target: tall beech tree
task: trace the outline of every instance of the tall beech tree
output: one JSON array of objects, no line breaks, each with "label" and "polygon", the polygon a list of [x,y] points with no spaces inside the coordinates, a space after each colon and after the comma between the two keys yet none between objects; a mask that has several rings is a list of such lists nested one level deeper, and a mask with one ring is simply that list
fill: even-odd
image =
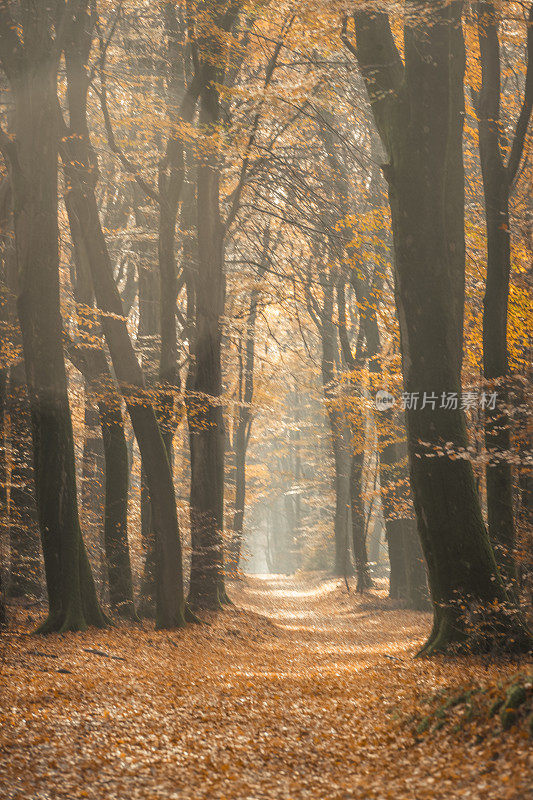
[{"label": "tall beech tree", "polygon": [[[76,218],[72,215],[69,221],[74,234],[74,254],[76,265],[76,277],[74,289],[76,300],[78,339],[76,343],[76,356],[70,347],[70,357],[83,374],[85,381],[85,434],[83,465],[84,483],[82,498],[87,500],[94,515],[90,522],[98,531],[102,528],[110,606],[120,616],[132,619],[136,617],[133,593],[133,583],[128,538],[128,501],[129,467],[121,399],[108,366],[101,329],[97,319],[98,313],[94,306],[94,296],[86,251]],[[101,470],[98,459],[103,462]]]},{"label": "tall beech tree", "polygon": [[0,8],[0,61],[10,84],[14,105],[13,136],[0,133],[0,146],[9,168],[12,191],[18,282],[17,309],[22,335],[26,377],[31,409],[36,495],[49,601],[49,616],[41,627],[42,632],[84,629],[88,624],[104,626],[105,619],[98,605],[93,579],[82,539],[78,514],[73,436],[62,342],[62,325],[59,298],[58,205],[58,147],[57,78],[61,54],[71,26],[77,3],[52,2],[44,4],[22,0],[16,4],[1,3]]},{"label": "tall beech tree", "polygon": [[499,13],[495,3],[483,1],[475,5],[482,71],[480,91],[471,90],[478,121],[480,159],[483,182],[487,236],[487,273],[483,312],[483,370],[487,385],[486,391],[497,391],[495,408],[487,407],[485,414],[485,441],[489,456],[486,472],[488,528],[498,561],[511,587],[516,579],[514,522],[513,515],[513,474],[509,456],[511,444],[511,421],[507,407],[509,400],[509,372],[507,334],[509,283],[511,271],[511,236],[509,206],[522,157],[533,106],[533,5],[529,6],[526,52],[527,67],[522,102],[511,141],[507,142],[504,131],[505,120],[501,118],[501,75],[499,29]]},{"label": "tall beech tree", "polygon": [[67,95],[69,112],[69,127],[62,123],[62,155],[67,187],[65,199],[69,216],[78,224],[70,229],[74,238],[79,229],[91,273],[97,305],[102,313],[102,325],[120,390],[125,400],[142,457],[150,494],[154,528],[158,541],[156,608],[156,625],[161,628],[179,627],[185,625],[185,610],[180,539],[175,495],[169,459],[150,398],[146,391],[145,380],[129,336],[121,298],[114,280],[110,256],[100,219],[95,194],[97,167],[87,123],[87,96],[89,81],[87,65],[91,47],[93,19],[87,13],[87,3],[80,3],[66,48]]},{"label": "tall beech tree", "polygon": [[188,411],[191,464],[190,508],[192,553],[189,601],[193,607],[214,609],[229,601],[224,586],[222,533],[223,529],[225,436],[223,411],[221,402],[222,384],[221,340],[225,298],[224,250],[225,225],[222,218],[220,193],[221,171],[220,135],[221,113],[219,85],[224,82],[229,56],[228,38],[238,16],[240,4],[221,0],[207,0],[198,4],[197,54],[203,79],[199,100],[199,131],[205,139],[205,150],[197,157],[197,248],[198,266],[195,278],[195,324],[192,350],[194,359],[188,384]]},{"label": "tall beech tree", "polygon": [[[481,513],[470,462],[444,454],[435,456],[435,448],[467,448],[468,441],[463,414],[459,408],[441,408],[426,400],[450,392],[461,393],[460,374],[462,355],[465,259],[464,228],[464,178],[462,144],[464,105],[463,85],[465,61],[460,2],[441,3],[416,0],[405,12],[403,61],[398,51],[386,13],[369,9],[354,13],[355,46],[344,30],[344,42],[355,55],[365,81],[374,117],[389,161],[383,168],[389,185],[395,255],[396,287],[405,390],[420,398],[417,407],[406,410],[411,480],[419,532],[427,564],[434,611],[433,629],[421,652],[428,654],[453,647],[492,648],[496,643],[514,651],[530,648],[532,639],[517,615],[488,611],[493,602],[505,604],[508,600]],[[471,617],[484,608],[491,622],[472,631]]]}]

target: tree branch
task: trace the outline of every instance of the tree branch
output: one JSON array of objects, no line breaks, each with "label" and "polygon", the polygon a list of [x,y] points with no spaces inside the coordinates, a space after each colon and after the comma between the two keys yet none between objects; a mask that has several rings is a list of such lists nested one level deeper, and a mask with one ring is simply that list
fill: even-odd
[{"label": "tree branch", "polygon": [[290,29],[295,18],[293,14],[288,23],[283,29],[279,40],[276,44],[275,48],[266,68],[262,94],[252,124],[252,128],[248,140],[241,168],[239,179],[236,188],[233,193],[231,206],[224,224],[224,232],[227,232],[237,213],[241,196],[246,182],[248,168],[251,150],[254,144],[261,117],[262,108],[265,102],[266,93],[271,81],[284,40],[285,35]]},{"label": "tree branch", "polygon": [[386,149],[390,156],[390,139],[389,134],[390,118],[398,99],[398,94],[403,82],[404,74],[404,67],[393,37],[388,16],[385,12],[354,12],[353,17],[356,35],[356,47],[351,43],[348,37],[346,19],[344,23],[341,38],[348,50],[355,55],[363,77],[380,135]]},{"label": "tree branch", "polygon": [[530,7],[527,24],[528,25],[527,38],[527,67],[523,101],[517,122],[507,166],[507,171],[509,186],[512,185],[516,177],[523,153],[525,141],[533,108],[533,2]]}]

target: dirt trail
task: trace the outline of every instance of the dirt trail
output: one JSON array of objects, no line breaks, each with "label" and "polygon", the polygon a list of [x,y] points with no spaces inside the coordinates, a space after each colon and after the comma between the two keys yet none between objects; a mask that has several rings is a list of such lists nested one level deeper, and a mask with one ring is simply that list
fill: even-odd
[{"label": "dirt trail", "polygon": [[347,592],[342,582],[311,577],[250,577],[230,590],[237,608],[224,611],[208,626],[195,626],[175,633],[125,627],[38,639],[28,635],[30,620],[2,636],[0,690],[0,797],[12,800],[59,800],[86,797],[96,800],[230,800],[418,800],[478,798],[488,800],[533,798],[527,766],[529,744],[519,731],[502,738],[490,730],[450,734],[449,729],[416,737],[407,716],[418,709],[422,698],[442,688],[512,675],[517,665],[491,666],[481,662],[413,661],[412,656],[428,630],[430,616],[390,608],[381,591],[361,598]]}]

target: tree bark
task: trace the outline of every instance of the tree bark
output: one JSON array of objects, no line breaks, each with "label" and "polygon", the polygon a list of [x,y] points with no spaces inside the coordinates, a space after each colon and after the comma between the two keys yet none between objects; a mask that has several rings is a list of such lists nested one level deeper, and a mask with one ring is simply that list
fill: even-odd
[{"label": "tree bark", "polygon": [[[6,493],[5,524],[9,531],[10,551],[10,573],[6,588],[9,595],[16,597],[27,595],[40,597],[42,589],[42,577],[38,521],[35,496],[35,486],[33,470],[33,450],[30,403],[26,385],[25,369],[21,354],[6,361],[4,407],[5,417],[4,437],[10,444],[9,470],[7,463],[4,489]],[[2,221],[5,226],[3,257],[2,315],[4,342],[13,353],[17,353],[21,345],[20,330],[17,318],[15,303],[18,292],[18,282],[11,203],[11,189],[4,200]],[[9,496],[9,510],[7,504],[7,490],[8,482],[10,487]]]}]

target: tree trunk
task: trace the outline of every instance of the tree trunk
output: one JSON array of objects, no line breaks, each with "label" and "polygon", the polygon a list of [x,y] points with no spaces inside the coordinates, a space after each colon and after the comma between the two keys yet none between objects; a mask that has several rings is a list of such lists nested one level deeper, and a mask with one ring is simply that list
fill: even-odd
[{"label": "tree trunk", "polygon": [[70,214],[69,221],[74,238],[74,253],[76,269],[75,294],[80,349],[82,357],[77,365],[84,375],[86,389],[85,398],[85,432],[83,471],[84,482],[82,496],[84,506],[89,512],[89,524],[95,528],[98,551],[105,555],[101,578],[108,583],[110,605],[121,617],[136,619],[128,538],[128,519],[127,515],[129,472],[129,461],[120,398],[109,369],[100,325],[95,318],[94,296],[87,253],[76,217]]},{"label": "tree trunk", "polygon": [[[155,244],[149,233],[151,226],[155,220],[144,210],[139,207],[141,201],[140,192],[134,187],[135,204],[134,209],[136,226],[147,230],[138,236],[135,246],[138,257],[138,299],[139,315],[137,331],[137,345],[141,355],[141,364],[147,385],[154,390],[157,383],[158,369],[158,344],[161,328],[160,299],[161,290],[156,269],[157,251]],[[147,480],[141,457],[141,537],[144,554],[144,562],[140,593],[139,614],[146,617],[155,617],[156,579],[156,537],[153,525],[151,506]]]},{"label": "tree trunk", "polygon": [[460,392],[464,295],[464,177],[462,155],[464,48],[461,25],[461,2],[436,7],[429,2],[418,2],[419,16],[411,16],[405,27],[405,68],[395,47],[386,14],[356,13],[357,55],[367,85],[376,121],[391,162],[387,167],[396,259],[396,287],[405,391],[419,398],[417,408],[407,408],[408,444],[412,486],[420,536],[427,564],[434,609],[434,628],[422,652],[431,653],[453,647],[484,649],[497,645],[516,650],[530,647],[532,641],[524,626],[514,615],[489,611],[494,601],[505,604],[507,599],[482,518],[471,465],[467,461],[435,453],[436,448],[466,449],[468,442],[463,415],[459,409],[439,407],[426,399]]},{"label": "tree trunk", "polygon": [[141,518],[141,539],[144,555],[144,560],[140,591],[139,614],[144,617],[155,618],[156,578],[157,559],[156,546],[156,537],[152,522],[152,515],[149,491],[145,473],[141,466],[140,506]]},{"label": "tree trunk", "polygon": [[246,464],[247,438],[247,427],[243,419],[240,412],[234,442],[235,505],[232,523],[232,537],[229,544],[226,562],[226,574],[235,578],[238,574],[243,538],[244,517],[246,493]]},{"label": "tree trunk", "polygon": [[105,498],[104,457],[103,445],[98,410],[93,401],[87,380],[85,380],[84,427],[81,486],[81,516],[83,529],[87,531],[85,539],[89,557],[95,573],[95,579],[100,600],[103,601],[107,593],[107,568],[105,563],[103,523]]},{"label": "tree trunk", "polygon": [[[218,153],[203,158],[198,168],[197,189],[198,272],[196,282],[196,323],[194,341],[194,367],[188,405],[191,463],[191,484],[190,499],[192,555],[189,601],[196,608],[217,609],[224,598],[222,537],[224,486],[224,425],[221,401],[222,380],[221,371],[221,325],[224,308],[224,263],[223,230],[220,213]],[[217,88],[208,81],[200,97],[200,122],[206,132],[213,132],[219,119],[219,101]],[[207,147],[215,147],[211,140]],[[216,78],[214,66],[212,80]]]},{"label": "tree trunk", "polygon": [[[246,326],[244,357],[244,364],[241,360],[241,371],[239,385],[239,404],[237,420],[237,429],[234,438],[235,476],[235,506],[232,527],[232,536],[228,550],[229,574],[237,575],[238,571],[242,546],[246,492],[246,454],[251,431],[252,419],[251,405],[253,400],[254,387],[255,331],[257,312],[260,295],[260,289],[254,288],[251,293],[249,309]],[[266,270],[269,244],[270,240],[270,228],[268,228],[263,242],[262,261],[257,279],[262,279]]]},{"label": "tree trunk", "polygon": [[373,583],[369,571],[365,524],[365,517],[363,501],[363,473],[364,451],[353,453],[351,460],[350,475],[350,491],[352,538],[355,566],[357,579],[356,590],[362,593],[373,587]]},{"label": "tree trunk", "polygon": [[348,440],[349,435],[346,422],[338,406],[338,397],[336,397],[336,384],[335,365],[338,355],[337,330],[333,320],[333,286],[331,280],[324,283],[324,302],[320,317],[315,319],[320,334],[322,350],[321,367],[322,386],[328,419],[331,432],[335,471],[335,506],[334,529],[335,554],[334,561],[334,575],[341,577],[352,573],[348,543],[348,510],[351,502],[350,459]]},{"label": "tree trunk", "polygon": [[[176,502],[170,464],[151,401],[146,391],[143,373],[135,355],[126,324],[122,303],[114,278],[107,245],[99,217],[94,188],[96,178],[95,159],[90,144],[86,116],[87,73],[85,67],[86,57],[76,41],[66,57],[71,135],[65,137],[62,154],[67,187],[65,200],[70,219],[76,219],[76,225],[71,228],[74,239],[79,227],[90,268],[97,305],[102,313],[102,326],[121,393],[125,400],[142,457],[150,493],[154,525],[158,544],[156,623],[159,628],[170,628],[183,626],[185,622],[181,549]],[[80,17],[79,24],[86,24]]]},{"label": "tree trunk", "polygon": [[8,594],[13,597],[30,596],[41,597],[41,567],[39,533],[34,486],[32,432],[30,405],[26,387],[24,364],[20,362],[11,367],[7,402],[11,447],[10,503],[9,508],[9,531],[11,554]]},{"label": "tree trunk", "polygon": [[45,565],[50,615],[40,628],[41,632],[85,629],[88,624],[104,625],[80,531],[77,501],[73,435],[62,346],[62,322],[60,313],[57,205],[57,154],[58,144],[56,87],[57,66],[48,32],[49,21],[47,8],[35,7],[24,27],[23,65],[18,68],[8,66],[15,104],[15,141],[9,148],[12,183],[14,194],[14,222],[19,280],[18,311],[21,328],[32,423],[36,495]]},{"label": "tree trunk", "polygon": [[[484,191],[487,238],[487,268],[483,315],[483,364],[486,383],[485,392],[496,392],[496,404],[489,403],[485,411],[485,442],[489,457],[486,469],[488,524],[489,533],[501,571],[511,593],[516,590],[515,539],[513,504],[513,476],[508,454],[511,446],[511,422],[507,407],[509,402],[507,328],[509,284],[511,269],[511,240],[509,210],[510,195],[522,153],[533,101],[533,6],[529,7],[528,60],[523,103],[508,162],[505,163],[501,145],[502,125],[500,117],[501,74],[497,11],[494,3],[483,0],[477,4],[478,30],[482,71],[480,94],[473,93],[478,120],[479,148]],[[522,131],[519,125],[523,117]]]},{"label": "tree trunk", "polygon": [[127,517],[129,473],[128,453],[120,401],[115,397],[106,397],[99,400],[98,405],[102,433],[105,463],[105,493],[104,540],[109,586],[109,597],[111,608],[124,618],[136,619],[133,593],[133,585],[128,538]]},{"label": "tree trunk", "polygon": [[418,538],[409,483],[409,474],[404,419],[389,411],[376,415],[380,448],[380,481],[382,505],[385,521],[390,564],[390,597],[401,601],[414,610],[428,610],[428,603],[426,569]]},{"label": "tree trunk", "polygon": [[[31,414],[23,359],[12,361],[9,370],[9,379],[6,385],[5,408],[7,426],[3,434],[10,439],[10,475],[6,472],[5,491],[9,481],[9,511],[6,504],[6,525],[9,530],[11,555],[9,579],[6,586],[8,594],[15,597],[26,595],[40,596],[42,591],[42,576],[38,522],[35,495]],[[6,238],[4,256],[5,295],[2,304],[2,315],[6,326],[5,339],[16,353],[21,343],[20,331],[16,314],[15,300],[18,292],[18,280],[12,221],[10,213],[6,208]]]},{"label": "tree trunk", "polygon": [[340,437],[338,431],[330,424],[332,435],[334,455],[335,483],[335,505],[334,528],[335,551],[334,576],[345,577],[352,574],[353,570],[350,558],[348,542],[349,510],[351,501],[350,480],[350,460],[344,438]]},{"label": "tree trunk", "polygon": [[404,531],[403,536],[406,567],[406,594],[408,607],[418,611],[429,611],[431,607],[428,594],[427,575],[426,566],[416,525],[416,519],[407,518],[403,520]]},{"label": "tree trunk", "polygon": [[[1,541],[5,541],[9,526],[7,489],[8,475],[6,445],[6,423],[7,387],[7,368],[2,365],[0,372],[0,533]],[[0,567],[0,627],[7,625],[5,584],[7,578],[3,563]],[[6,316],[4,285],[0,289],[0,316],[3,330]]]}]

